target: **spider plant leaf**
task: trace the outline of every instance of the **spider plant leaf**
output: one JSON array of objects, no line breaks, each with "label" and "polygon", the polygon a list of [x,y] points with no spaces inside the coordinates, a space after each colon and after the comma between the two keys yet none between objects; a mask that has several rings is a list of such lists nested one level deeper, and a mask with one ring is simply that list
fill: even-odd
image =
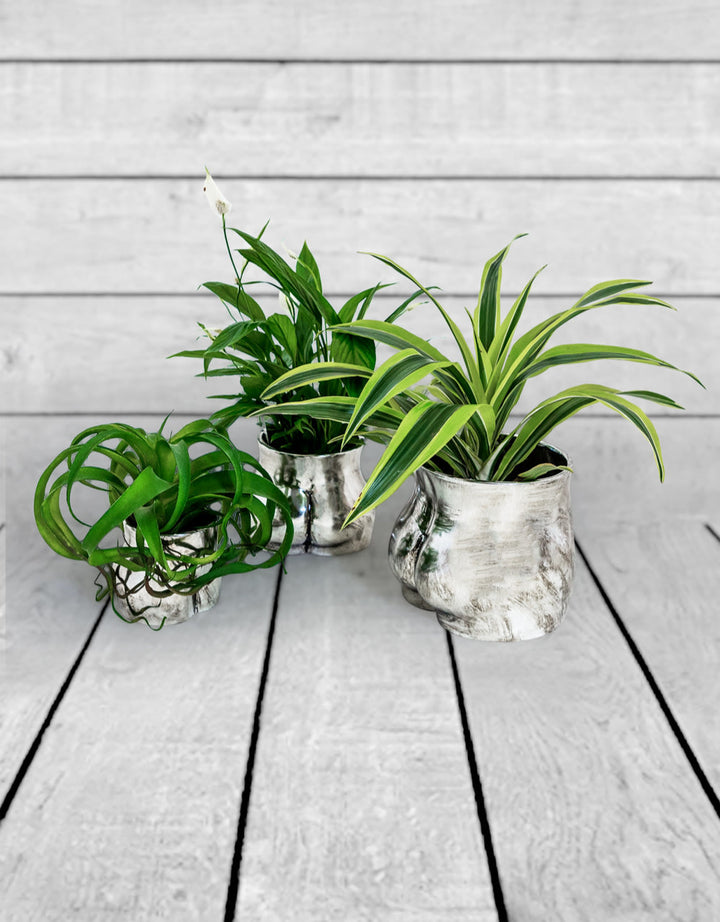
[{"label": "spider plant leaf", "polygon": [[410,348],[439,362],[450,362],[450,360],[434,347],[423,339],[397,325],[383,321],[363,319],[340,325],[331,328],[333,333],[337,331],[376,340],[399,350]]},{"label": "spider plant leaf", "polygon": [[577,301],[575,306],[580,307],[585,306],[606,298],[614,296],[627,291],[651,284],[651,282],[646,280],[616,279],[599,283],[588,289],[582,297]]},{"label": "spider plant leaf", "polygon": [[562,470],[573,471],[568,465],[557,465],[550,463],[541,463],[519,474],[516,479],[519,481],[534,481],[548,474],[555,473]]},{"label": "spider plant leaf", "polygon": [[610,359],[637,362],[680,371],[702,385],[698,378],[692,373],[681,369],[649,353],[635,349],[601,344],[582,344],[561,345],[548,349],[540,354],[530,365],[526,366],[519,378],[529,378],[535,376],[549,369],[563,365],[582,363],[590,361]]},{"label": "spider plant leaf", "polygon": [[623,396],[634,397],[651,401],[658,404],[676,409],[682,410],[685,408],[671,398],[665,395],[653,391],[645,390],[627,390],[620,392]]},{"label": "spider plant leaf", "polygon": [[405,416],[371,475],[344,524],[348,524],[377,506],[396,490],[407,477],[438,453],[465,425],[478,408],[474,405],[453,406],[426,400],[416,406]]},{"label": "spider plant leaf", "polygon": [[120,497],[111,505],[88,531],[81,543],[82,548],[88,555],[89,563],[93,563],[92,555],[102,539],[114,528],[118,527],[139,508],[147,504],[163,493],[173,488],[173,484],[159,477],[151,467],[145,467]]},{"label": "spider plant leaf", "polygon": [[488,351],[490,363],[493,367],[503,361],[507,350],[511,343],[514,332],[521,318],[532,286],[536,278],[548,266],[543,266],[531,278],[515,301],[498,328],[492,343]]},{"label": "spider plant leaf", "polygon": [[325,380],[341,379],[350,376],[355,376],[367,378],[371,376],[372,370],[362,365],[337,362],[313,362],[290,370],[269,385],[261,394],[261,399],[270,400],[281,394],[297,389],[306,385]]},{"label": "spider plant leaf", "polygon": [[502,274],[502,264],[513,242],[527,234],[519,234],[514,237],[508,245],[488,260],[484,267],[476,309],[474,315],[474,326],[479,340],[485,349],[489,350],[495,336],[495,331],[500,319],[500,293]]},{"label": "spider plant leaf", "polygon": [[407,298],[385,318],[385,322],[392,323],[408,310],[414,301],[422,295],[434,290],[440,290],[435,286],[430,286],[426,289],[422,287]]},{"label": "spider plant leaf", "polygon": [[437,369],[444,367],[448,363],[438,363],[412,349],[407,349],[393,354],[378,368],[365,384],[343,438],[343,445],[350,441],[364,421],[376,411],[388,403],[393,397],[414,386]]},{"label": "spider plant leaf", "polygon": [[[323,419],[345,423],[349,422],[356,404],[356,398],[349,396],[325,396],[312,399],[270,405],[257,409],[250,415],[255,417],[270,416],[312,416],[318,419]],[[404,418],[404,413],[386,406],[380,410],[376,411],[367,422],[375,426],[386,426],[393,429],[397,428]]]}]

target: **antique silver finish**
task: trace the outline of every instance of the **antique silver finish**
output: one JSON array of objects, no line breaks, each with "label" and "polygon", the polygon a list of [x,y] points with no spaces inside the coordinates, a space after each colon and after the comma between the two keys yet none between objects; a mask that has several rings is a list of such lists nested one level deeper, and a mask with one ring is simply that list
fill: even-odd
[{"label": "antique silver finish", "polygon": [[[436,611],[439,622],[453,633],[479,640],[508,641],[539,637],[554,630],[565,615],[573,573],[573,538],[570,504],[570,471],[562,471],[533,482],[478,482],[459,479],[422,468],[416,472],[416,491],[396,522],[389,544],[390,567],[401,583],[404,598],[419,606]],[[551,454],[553,463],[568,464],[566,459],[559,451],[543,445],[542,450]]]},{"label": "antique silver finish", "polygon": [[[165,624],[176,624],[187,620],[195,614],[212,608],[218,600],[221,586],[221,577],[201,587],[196,593],[190,595],[173,593],[158,599],[144,588],[136,588],[145,582],[145,573],[137,573],[118,566],[116,570],[118,588],[115,603],[119,611],[130,620],[146,618],[150,627],[158,628]],[[162,541],[166,552],[201,557],[212,553],[217,545],[217,528],[213,526],[195,531],[163,536]],[[136,533],[133,527],[125,523],[123,527],[123,535],[127,546],[136,546]],[[186,569],[188,565],[178,562],[170,562],[170,568],[175,571]],[[202,575],[211,569],[210,563],[197,567],[197,575]],[[164,587],[150,578],[150,586],[157,591],[164,591]],[[124,586],[135,591],[125,592]]]},{"label": "antique silver finish", "polygon": [[[260,463],[291,501],[294,538],[289,554],[295,555],[307,553],[323,556],[334,556],[360,551],[370,544],[375,512],[368,513],[342,530],[342,525],[366,482],[360,468],[361,446],[347,451],[321,455],[302,455],[278,451],[266,445],[261,437],[258,441]],[[284,533],[284,526],[278,515],[274,524],[272,541],[267,548],[278,548]]]}]

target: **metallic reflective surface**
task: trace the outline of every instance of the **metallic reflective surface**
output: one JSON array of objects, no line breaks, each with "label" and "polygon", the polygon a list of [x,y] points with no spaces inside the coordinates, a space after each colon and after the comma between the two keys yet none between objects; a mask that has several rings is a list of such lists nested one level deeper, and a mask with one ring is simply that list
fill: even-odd
[{"label": "metallic reflective surface", "polygon": [[[422,469],[416,473],[416,491],[394,526],[389,545],[390,567],[402,584],[403,596],[412,603],[436,611],[439,622],[451,632],[475,639],[506,641],[535,638],[555,630],[567,608],[573,572],[573,538],[570,504],[570,472],[566,470],[534,482],[505,482],[489,483],[463,480]],[[567,463],[566,458],[547,446],[555,463]]]},{"label": "metallic reflective surface", "polygon": [[[121,597],[124,582],[130,590],[144,583],[144,574],[132,572],[118,566],[119,591],[116,597],[116,607],[128,619],[146,618],[151,627],[158,628],[163,624],[176,624],[187,620],[195,614],[212,608],[219,599],[221,578],[216,579],[190,595],[171,594],[161,598],[156,597],[143,588],[139,588],[129,593],[126,598]],[[217,528],[210,527],[196,531],[162,537],[163,545],[168,552],[193,556],[205,556],[213,551],[217,544]],[[128,546],[136,546],[135,529],[125,523],[123,527],[124,540]],[[210,569],[210,563],[197,568],[197,574],[202,575]],[[186,569],[186,564],[170,563],[173,570]],[[163,587],[151,579],[150,584],[153,589],[163,592]]]},{"label": "metallic reflective surface", "polygon": [[[362,550],[370,544],[374,520],[374,512],[367,514],[344,529],[342,524],[358,497],[365,483],[360,467],[361,446],[344,452],[322,455],[299,455],[278,451],[269,447],[259,438],[259,462],[290,500],[295,534],[289,554],[309,553],[322,556],[335,556]],[[278,548],[283,536],[283,525],[278,517],[268,549]]]}]

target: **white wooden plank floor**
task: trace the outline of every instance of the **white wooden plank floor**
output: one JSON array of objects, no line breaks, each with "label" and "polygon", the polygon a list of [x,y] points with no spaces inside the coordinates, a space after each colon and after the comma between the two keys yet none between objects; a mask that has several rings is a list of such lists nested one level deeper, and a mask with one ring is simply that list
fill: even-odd
[{"label": "white wooden plank floor", "polygon": [[86,422],[76,417],[14,418],[8,438],[7,543],[7,624],[0,717],[0,901],[2,922],[128,920],[298,920],[448,920],[709,922],[720,917],[720,825],[718,821],[717,646],[716,602],[720,543],[700,520],[668,515],[662,522],[614,525],[583,517],[575,588],[567,619],[554,636],[504,647],[448,638],[432,617],[405,604],[384,560],[387,538],[399,499],[381,510],[370,550],[344,559],[291,559],[276,596],[277,572],[226,580],[217,609],[159,634],[124,624],[106,611],[99,619],[89,570],[54,557],[35,534],[29,503],[40,467]]}]

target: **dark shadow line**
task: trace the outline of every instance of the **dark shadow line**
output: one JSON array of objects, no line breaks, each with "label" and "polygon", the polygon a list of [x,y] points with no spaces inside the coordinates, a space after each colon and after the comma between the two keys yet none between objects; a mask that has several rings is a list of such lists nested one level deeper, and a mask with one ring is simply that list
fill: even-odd
[{"label": "dark shadow line", "polygon": [[0,533],[3,530],[5,526],[5,522],[1,522],[3,523],[0,523]]},{"label": "dark shadow line", "polygon": [[653,693],[675,737],[716,814],[720,819],[720,800],[701,766],[646,661],[588,559],[577,540],[575,542],[577,550],[586,566],[592,579]]},{"label": "dark shadow line", "polygon": [[48,728],[72,681],[89,647],[103,616],[109,605],[109,598],[102,607],[80,651],[57,694],[41,726],[25,756],[11,785],[0,807],[0,823],[4,820],[13,801],[40,747],[44,733]]},{"label": "dark shadow line", "polygon": [[[180,292],[152,291],[0,291],[0,299],[8,298],[19,299],[70,299],[89,298],[140,299],[157,298],[198,300],[199,295],[211,301],[214,297],[211,293],[194,291]],[[696,292],[685,292],[677,293],[658,291],[653,294],[664,299],[683,300],[720,300],[720,293]],[[578,299],[584,292],[546,292],[533,294],[534,301],[553,299]],[[448,299],[477,299],[477,292],[465,292],[441,291],[439,296]],[[348,299],[352,293],[325,291],[324,296],[329,299]],[[515,300],[521,292],[503,292],[503,298],[509,302]],[[389,300],[399,297],[388,292],[381,292],[375,298]],[[261,296],[271,299],[271,294]]]},{"label": "dark shadow line", "polygon": [[142,57],[104,58],[86,57],[30,58],[16,57],[0,59],[0,65],[124,65],[131,64],[154,65],[255,65],[278,66],[328,65],[337,66],[362,65],[385,66],[416,66],[420,65],[439,66],[498,65],[506,66],[549,65],[574,66],[600,65],[605,66],[656,66],[660,65],[689,66],[712,66],[720,64],[720,59],[706,58],[548,58],[495,58],[489,57],[467,58],[361,58],[357,57],[335,58],[315,57],[311,58],[200,57]]},{"label": "dark shadow line", "polygon": [[[228,174],[219,173],[213,177],[220,182],[233,181],[294,182],[388,182],[405,183],[410,182],[445,183],[468,182],[548,182],[552,183],[567,182],[720,182],[720,175],[714,174],[608,174],[579,174],[575,175],[557,174],[496,174],[492,173],[472,174],[411,174],[367,174],[345,173],[323,174],[274,174],[258,173]],[[0,182],[94,182],[201,182],[202,176],[198,173],[184,174],[13,174],[0,174]]]},{"label": "dark shadow line", "polygon": [[269,672],[283,573],[283,569],[279,566],[271,617],[267,635],[265,654],[258,689],[239,812],[235,845],[230,871],[224,916],[224,922],[234,922],[239,889],[241,868],[245,835],[249,812],[255,761],[261,726],[262,709],[265,690]]},{"label": "dark shadow line", "polygon": [[715,530],[709,523],[705,523],[705,527],[714,538],[720,543],[720,535]]},{"label": "dark shadow line", "polygon": [[485,849],[489,873],[499,922],[509,922],[497,862],[493,845],[490,825],[469,722],[451,634],[446,630],[446,637],[462,728],[470,774],[475,798],[477,816],[480,826]]}]

